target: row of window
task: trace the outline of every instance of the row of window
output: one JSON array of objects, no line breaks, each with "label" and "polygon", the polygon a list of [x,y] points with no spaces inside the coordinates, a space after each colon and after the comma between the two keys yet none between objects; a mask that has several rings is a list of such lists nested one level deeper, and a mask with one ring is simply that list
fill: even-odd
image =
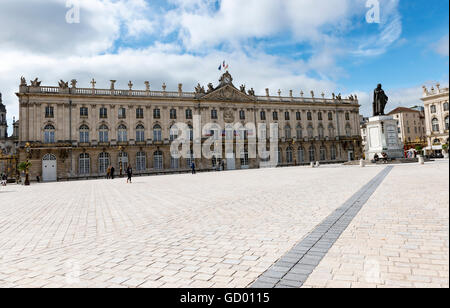
[{"label": "row of window", "polygon": [[[433,118],[432,121],[432,131],[435,132],[440,132],[440,128],[439,121],[437,118]],[[447,132],[449,129],[449,116],[447,116],[444,121],[445,129]]]},{"label": "row of window", "polygon": [[[432,114],[436,114],[437,113],[437,109],[436,105],[431,105],[430,107],[430,111]],[[448,102],[444,102],[443,106],[443,110],[445,111],[449,111],[449,104]]]},{"label": "row of window", "polygon": [[[327,149],[322,145],[319,150],[319,158],[316,154],[316,148],[312,146],[308,149],[307,158],[304,147],[298,147],[296,155],[296,162],[300,163],[311,162],[316,162],[318,157],[320,161],[324,161],[328,160]],[[91,157],[87,152],[79,155],[79,175],[89,175],[91,172]],[[99,155],[98,160],[98,170],[99,174],[105,174],[111,165],[111,159],[110,154],[104,152]],[[136,163],[135,170],[139,172],[143,172],[147,170],[147,156],[145,152],[138,152],[136,155]],[[153,170],[163,170],[163,154],[160,150],[153,153]],[[125,152],[120,152],[118,159],[118,167],[122,166],[124,170],[129,164],[128,154]],[[294,163],[294,150],[292,147],[288,147],[285,153],[285,161],[288,165]],[[244,167],[249,165],[249,157],[248,152],[244,151],[240,156],[241,166]],[[171,156],[170,169],[180,169],[180,159],[172,157]],[[329,159],[334,162],[337,158],[337,150],[335,146],[330,147],[330,154]],[[212,157],[212,167],[220,166],[223,159]],[[281,149],[278,149],[278,163],[282,164],[283,158]],[[193,159],[187,157],[186,162],[187,169],[191,166]]]},{"label": "row of window", "polygon": [[[55,143],[55,127],[49,123],[44,129],[44,143]],[[82,125],[79,129],[79,143],[90,143],[90,128],[86,125]],[[104,124],[100,126],[98,134],[98,141],[101,143],[109,143],[109,130],[108,126]],[[128,131],[126,125],[120,124],[117,130],[117,142],[128,142]],[[141,124],[136,127],[136,142],[145,142],[145,127]],[[162,141],[162,127],[158,124],[153,127],[153,141],[158,142]],[[170,129],[170,141],[173,141],[177,139],[179,135],[179,130],[174,124]],[[292,139],[292,129],[288,124],[284,129],[284,137],[288,139]],[[302,125],[298,125],[296,128],[296,138],[300,140],[304,138]],[[307,128],[307,137],[311,139],[315,137],[313,125],[309,125]],[[222,134],[225,134],[218,129],[212,129],[209,136],[215,136],[217,140]],[[323,139],[325,136],[325,130],[323,126],[319,125],[317,130],[319,138]],[[335,130],[331,123],[328,127],[328,137],[333,138],[335,137]],[[245,129],[237,133],[244,139],[248,139],[249,131]],[[351,126],[347,123],[346,130],[346,136],[351,137],[352,133]],[[189,140],[193,140],[193,127],[189,125],[188,130]]]},{"label": "row of window", "polygon": [[[54,118],[54,107],[48,106],[45,109],[45,114],[46,118]],[[108,110],[105,106],[100,108],[99,116],[102,120],[108,118]],[[118,110],[118,119],[126,119],[126,108],[120,107]],[[136,108],[136,119],[144,119],[144,112],[143,108]],[[84,118],[88,117],[88,107],[80,107],[80,117]],[[161,109],[153,109],[153,119],[161,119]],[[187,109],[185,113],[186,119],[191,120],[193,117],[193,113],[191,109]],[[170,119],[177,119],[177,109],[170,109]],[[211,112],[211,119],[216,120],[218,119],[218,112],[214,108]],[[239,111],[239,116],[240,120],[246,120],[246,114],[244,110]],[[279,120],[279,114],[276,110],[272,114],[272,118],[275,122]],[[261,110],[260,115],[260,119],[263,121],[267,120],[266,112]],[[290,121],[291,117],[290,112],[285,112],[284,117],[285,121]],[[313,118],[312,112],[307,112],[307,120],[312,122]],[[322,111],[317,113],[317,118],[319,121],[323,121],[323,115]],[[296,112],[296,120],[298,121],[302,120],[301,112]],[[332,112],[328,112],[328,120],[333,122],[333,116]],[[350,114],[346,112],[345,117],[346,121],[350,121]]]}]

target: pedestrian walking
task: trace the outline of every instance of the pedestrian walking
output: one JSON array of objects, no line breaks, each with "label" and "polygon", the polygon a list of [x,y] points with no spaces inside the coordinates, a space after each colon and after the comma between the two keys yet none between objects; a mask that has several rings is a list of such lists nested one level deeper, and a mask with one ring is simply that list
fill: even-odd
[{"label": "pedestrian walking", "polygon": [[111,167],[110,165],[107,169],[107,171],[106,178],[109,179],[111,178]]},{"label": "pedestrian walking", "polygon": [[130,165],[129,164],[126,171],[127,175],[127,183],[132,183],[132,169]]},{"label": "pedestrian walking", "polygon": [[111,165],[110,176],[111,174],[111,179],[114,179],[115,168],[112,166]]},{"label": "pedestrian walking", "polygon": [[192,173],[193,175],[196,174],[196,167],[195,162],[192,162],[191,165]]},{"label": "pedestrian walking", "polygon": [[1,177],[1,184],[2,186],[6,186],[7,184],[7,176],[6,174],[2,174]]}]

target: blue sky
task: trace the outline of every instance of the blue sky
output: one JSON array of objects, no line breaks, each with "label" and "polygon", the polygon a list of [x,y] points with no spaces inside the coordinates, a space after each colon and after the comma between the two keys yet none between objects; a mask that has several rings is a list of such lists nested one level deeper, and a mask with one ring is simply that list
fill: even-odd
[{"label": "blue sky", "polygon": [[[164,82],[175,91],[178,83],[183,83],[185,91],[191,91],[197,83],[216,83],[220,75],[217,68],[221,61],[227,60],[236,85],[244,83],[262,95],[267,87],[274,95],[280,88],[286,95],[291,88],[298,95],[299,91],[323,93],[359,94],[362,114],[369,115],[371,108],[371,94],[377,83],[382,82],[391,99],[389,109],[420,104],[421,86],[438,82],[448,85],[449,59],[448,39],[449,31],[449,2],[445,0],[424,1],[386,0],[329,0],[324,1],[300,0],[100,0],[1,0],[0,5],[0,27],[10,30],[0,32],[0,87],[10,120],[19,113],[15,94],[22,74],[29,80],[39,77],[45,85],[56,85],[59,80],[77,79],[80,87],[89,87],[89,81],[95,77],[98,88],[108,88],[110,79],[118,79],[118,87],[126,88],[131,79],[137,88],[144,88],[144,81],[149,80],[153,89],[159,89]],[[367,1],[380,3],[380,23],[366,22]],[[79,7],[80,23],[68,23],[66,17],[69,10]]]}]

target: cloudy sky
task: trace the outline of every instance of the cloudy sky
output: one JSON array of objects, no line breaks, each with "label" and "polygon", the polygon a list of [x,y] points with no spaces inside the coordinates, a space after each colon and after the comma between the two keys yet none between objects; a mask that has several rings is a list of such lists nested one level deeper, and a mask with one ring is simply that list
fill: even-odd
[{"label": "cloudy sky", "polygon": [[[378,0],[167,0],[0,0],[0,90],[8,110],[8,119],[18,115],[18,104],[16,96],[21,75],[29,80],[39,77],[45,85],[57,86],[58,80],[78,79],[78,87],[90,87],[89,81],[95,77],[98,88],[109,88],[109,80],[115,79],[119,88],[127,88],[128,81],[132,80],[136,88],[144,88],[144,81],[149,80],[153,89],[160,89],[164,81],[170,90],[176,90],[178,83],[184,83],[184,90],[192,90],[197,83],[216,83],[220,75],[217,67],[224,60],[228,63],[236,85],[244,83],[262,95],[267,87],[274,95],[280,88],[286,95],[291,88],[298,94],[302,89],[306,94],[311,90],[331,96],[332,92],[346,94],[357,93],[360,99],[362,114],[369,115],[371,108],[371,93],[378,82],[382,82],[391,99],[389,109],[420,104],[421,86],[439,81],[444,85],[448,84],[449,60],[449,0]],[[379,6],[379,21],[375,12]]]}]

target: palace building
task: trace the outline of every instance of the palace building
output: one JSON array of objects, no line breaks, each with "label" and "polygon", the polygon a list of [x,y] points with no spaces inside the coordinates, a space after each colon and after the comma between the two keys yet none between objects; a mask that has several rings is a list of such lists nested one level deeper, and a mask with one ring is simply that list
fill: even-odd
[{"label": "palace building", "polygon": [[[170,144],[179,137],[173,126],[181,122],[187,124],[190,130],[189,138],[192,144],[194,119],[200,116],[202,125],[213,123],[220,132],[228,125],[267,123],[267,136],[271,122],[279,124],[278,157],[279,166],[294,166],[318,161],[322,163],[335,163],[362,158],[358,99],[354,95],[344,99],[339,94],[327,99],[323,93],[317,98],[311,90],[311,97],[305,97],[303,92],[296,98],[291,90],[288,96],[282,96],[279,90],[276,96],[271,96],[267,88],[265,96],[257,96],[252,88],[247,91],[243,85],[239,89],[234,86],[232,76],[227,72],[220,78],[218,86],[209,84],[206,89],[198,84],[194,92],[184,92],[182,83],[178,85],[178,91],[167,91],[164,83],[161,91],[151,91],[149,82],[145,82],[145,90],[134,90],[131,80],[125,90],[116,89],[116,81],[112,80],[109,89],[97,89],[95,79],[89,88],[78,88],[76,79],[69,82],[60,81],[58,86],[43,86],[37,78],[29,84],[22,78],[19,92],[20,116],[19,138],[20,142],[20,162],[29,159],[32,163],[31,178],[38,176],[45,181],[104,177],[108,166],[114,166],[117,174],[129,164],[138,175],[184,172],[189,170],[193,157],[176,159],[171,155]],[[219,165],[228,170],[260,167],[260,158],[249,158],[246,145],[243,152],[238,158],[223,154],[211,159],[195,157],[197,170],[213,170]],[[202,134],[202,141],[210,138],[212,134]],[[255,133],[247,131],[244,135],[245,140]]]}]

